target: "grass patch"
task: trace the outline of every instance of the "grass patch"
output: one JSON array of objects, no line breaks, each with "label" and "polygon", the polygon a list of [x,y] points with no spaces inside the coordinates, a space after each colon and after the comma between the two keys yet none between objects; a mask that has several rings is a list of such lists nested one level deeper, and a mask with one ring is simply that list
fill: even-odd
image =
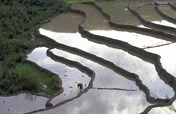
[{"label": "grass patch", "polygon": [[48,96],[55,94],[53,93],[57,93],[60,89],[59,84],[59,80],[57,75],[50,73],[47,71],[42,69],[35,65],[28,63],[18,63],[14,69],[13,68],[12,72],[17,73],[22,76],[27,77],[31,77],[31,78],[36,80],[38,84],[36,91],[37,93],[41,92],[46,94],[44,95],[50,95]]}]

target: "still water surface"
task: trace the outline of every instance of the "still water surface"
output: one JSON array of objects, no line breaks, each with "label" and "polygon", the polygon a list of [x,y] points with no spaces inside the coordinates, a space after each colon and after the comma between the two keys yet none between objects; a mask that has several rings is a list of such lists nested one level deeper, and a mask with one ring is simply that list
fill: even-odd
[{"label": "still water surface", "polygon": [[154,53],[155,53],[161,56],[161,62],[164,69],[165,69],[174,76],[176,77],[176,71],[175,73],[176,65],[176,60],[175,62],[176,54],[175,50],[176,48],[176,43],[174,43],[169,45],[168,45],[155,48],[146,49],[146,51],[148,51]]},{"label": "still water surface", "polygon": [[22,94],[6,97],[0,97],[0,114],[20,114],[22,113],[31,111],[43,108],[45,108],[46,101],[49,99],[41,96],[38,96],[27,93],[22,93]]},{"label": "still water surface", "polygon": [[[164,81],[160,79],[155,69],[154,65],[143,60],[126,52],[122,50],[112,48],[105,45],[99,44],[89,41],[87,39],[80,37],[82,36],[78,33],[59,33],[53,32],[48,30],[40,29],[40,33],[56,41],[57,42],[73,47],[75,47],[82,50],[95,55],[102,58],[112,62],[118,66],[130,72],[137,74],[144,84],[149,88],[151,95],[152,96],[158,98],[156,97],[163,98],[171,98],[174,94],[173,89],[164,83]],[[154,86],[157,85],[159,86]],[[162,87],[162,91],[161,89]]]},{"label": "still water surface", "polygon": [[82,95],[82,96],[77,99],[71,101],[58,107],[51,110],[50,110],[43,112],[45,113],[39,112],[35,114],[58,114],[59,111],[59,114],[70,114],[70,112],[74,114],[131,114],[131,112],[134,114],[138,114],[144,111],[146,107],[150,105],[146,100],[145,98],[145,94],[143,92],[139,91],[134,92],[128,91],[121,91],[103,90],[94,90],[92,89],[87,92],[87,93]]}]

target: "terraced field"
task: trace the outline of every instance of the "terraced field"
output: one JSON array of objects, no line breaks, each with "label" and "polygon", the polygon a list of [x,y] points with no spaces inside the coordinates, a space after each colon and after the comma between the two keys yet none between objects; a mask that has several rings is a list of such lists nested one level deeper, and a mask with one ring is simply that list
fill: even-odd
[{"label": "terraced field", "polygon": [[[1,102],[0,103],[7,107],[0,110],[4,113],[18,114],[17,113],[50,114],[91,114],[140,114],[175,114],[176,112],[176,65],[175,58],[176,54],[174,50],[176,47],[176,30],[174,22],[176,10],[175,9],[176,2],[173,0],[149,1],[145,0],[137,2],[132,2],[129,0],[119,0],[115,1],[108,1],[73,4],[69,13],[60,15],[48,23],[42,26],[39,30],[40,37],[46,37],[56,42],[57,44],[54,48],[46,47],[39,47],[35,49],[29,54],[27,56],[27,60],[31,61],[48,70],[58,75],[62,83],[62,91],[49,98],[40,97],[33,103],[38,103],[38,106],[31,107],[28,109],[21,109],[18,107],[12,107],[11,103],[5,102],[6,98],[0,98]],[[15,102],[25,104],[23,99]]]}]

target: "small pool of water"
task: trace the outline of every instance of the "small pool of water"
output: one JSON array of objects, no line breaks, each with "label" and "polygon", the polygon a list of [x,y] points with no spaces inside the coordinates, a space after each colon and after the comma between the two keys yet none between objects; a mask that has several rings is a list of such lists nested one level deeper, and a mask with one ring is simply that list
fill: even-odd
[{"label": "small pool of water", "polygon": [[20,114],[31,111],[43,108],[45,108],[46,101],[49,99],[41,96],[38,96],[27,93],[22,93],[22,94],[11,96],[5,97],[1,96],[0,99],[0,114]]}]

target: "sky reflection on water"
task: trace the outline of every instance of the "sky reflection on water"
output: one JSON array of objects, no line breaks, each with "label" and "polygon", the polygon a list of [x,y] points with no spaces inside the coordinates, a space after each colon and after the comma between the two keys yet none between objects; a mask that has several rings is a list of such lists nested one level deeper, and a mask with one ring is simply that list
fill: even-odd
[{"label": "sky reflection on water", "polygon": [[[79,98],[69,102],[51,110],[45,111],[45,114],[58,114],[59,111],[59,114],[69,114],[70,112],[74,114],[130,114],[131,112],[134,114],[138,114],[144,111],[146,107],[150,105],[146,100],[145,98],[145,94],[143,92],[139,91],[132,92],[130,91],[123,91],[105,90],[95,90],[91,89],[85,94],[84,94],[80,97]],[[38,112],[37,114],[42,114],[42,112]]]},{"label": "sky reflection on water", "polygon": [[38,96],[26,93],[22,93],[22,94],[6,97],[0,97],[0,114],[20,114],[22,113],[31,111],[43,108],[45,108],[45,104],[48,98],[42,97],[43,96]]},{"label": "sky reflection on water", "polygon": [[[112,62],[118,66],[130,72],[137,74],[145,85],[149,88],[151,96],[161,98],[171,98],[174,94],[174,92],[172,88],[165,84],[163,80],[161,80],[156,71],[154,65],[147,62],[135,56],[131,55],[128,53],[122,50],[111,48],[105,45],[99,44],[89,41],[85,38],[82,38],[80,34],[78,33],[58,33],[42,29],[40,29],[40,33],[49,37],[57,42],[73,47],[75,47],[82,50],[95,55],[102,58]],[[159,86],[154,86],[157,85]],[[162,91],[161,89],[162,87]]]}]

